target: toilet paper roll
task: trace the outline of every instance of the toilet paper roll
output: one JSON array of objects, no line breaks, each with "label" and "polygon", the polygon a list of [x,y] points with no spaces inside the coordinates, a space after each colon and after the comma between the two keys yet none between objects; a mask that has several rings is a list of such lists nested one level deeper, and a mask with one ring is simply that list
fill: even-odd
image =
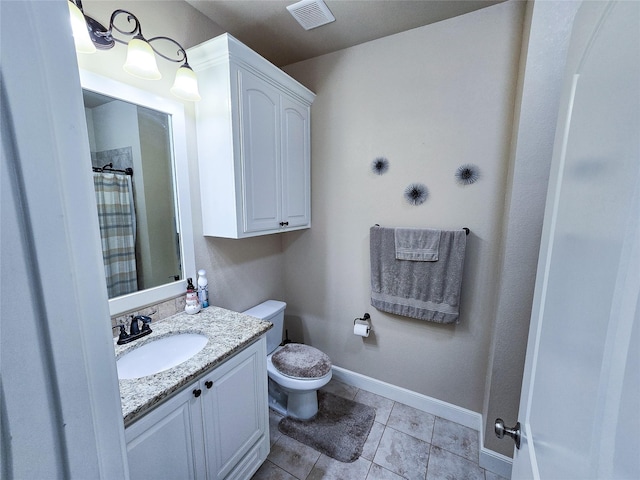
[{"label": "toilet paper roll", "polygon": [[368,337],[369,335],[369,326],[366,324],[356,323],[354,326],[354,335],[357,335],[363,337]]}]

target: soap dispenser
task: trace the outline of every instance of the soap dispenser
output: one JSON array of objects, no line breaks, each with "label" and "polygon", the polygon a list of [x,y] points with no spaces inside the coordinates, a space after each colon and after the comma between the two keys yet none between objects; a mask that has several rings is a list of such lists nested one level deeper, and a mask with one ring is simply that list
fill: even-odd
[{"label": "soap dispenser", "polygon": [[188,314],[196,314],[201,310],[201,306],[198,299],[198,294],[194,286],[191,278],[187,278],[187,290],[186,297],[185,312]]}]

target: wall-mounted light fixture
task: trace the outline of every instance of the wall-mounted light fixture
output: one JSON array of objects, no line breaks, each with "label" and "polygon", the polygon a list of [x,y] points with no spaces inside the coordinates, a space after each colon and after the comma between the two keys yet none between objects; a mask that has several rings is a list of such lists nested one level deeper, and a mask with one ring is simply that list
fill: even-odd
[{"label": "wall-mounted light fixture", "polygon": [[[196,75],[188,64],[186,51],[177,41],[165,36],[160,36],[147,39],[143,36],[140,22],[134,14],[125,10],[117,9],[111,15],[108,29],[94,19],[84,14],[81,0],[68,0],[72,29],[77,52],[82,53],[95,53],[97,49],[104,50],[112,48],[116,42],[128,45],[126,60],[122,68],[132,75],[143,79],[156,80],[162,78],[156,63],[155,54],[169,61],[182,64],[177,71],[174,83],[170,90],[176,97],[189,101],[197,101],[201,98],[199,94]],[[172,43],[178,48],[175,59],[161,53],[150,44],[160,40]],[[122,29],[114,24],[117,17],[122,14],[126,16],[130,29]],[[133,36],[129,41],[118,39],[113,35],[114,31],[124,35]]]}]

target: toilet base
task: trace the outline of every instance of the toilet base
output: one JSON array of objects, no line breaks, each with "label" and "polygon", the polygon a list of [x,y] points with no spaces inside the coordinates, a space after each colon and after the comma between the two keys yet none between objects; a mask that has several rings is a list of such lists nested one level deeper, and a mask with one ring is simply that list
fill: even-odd
[{"label": "toilet base", "polygon": [[291,391],[277,384],[276,382],[269,378],[268,384],[269,402],[269,407],[283,415],[298,419],[305,420],[309,419],[315,415],[318,411],[317,390],[303,391]]},{"label": "toilet base", "polygon": [[316,415],[318,411],[317,390],[310,391],[291,393],[288,396],[287,409],[287,415],[293,418],[304,420],[309,419]]}]

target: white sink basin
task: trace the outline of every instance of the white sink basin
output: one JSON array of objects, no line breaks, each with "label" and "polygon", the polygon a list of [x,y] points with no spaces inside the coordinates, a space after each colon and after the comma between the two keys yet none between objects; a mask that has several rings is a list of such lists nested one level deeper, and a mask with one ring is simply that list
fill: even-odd
[{"label": "white sink basin", "polygon": [[165,371],[190,359],[204,348],[208,341],[206,336],[194,333],[185,333],[160,338],[145,344],[125,354],[117,360],[118,379],[134,379]]}]

